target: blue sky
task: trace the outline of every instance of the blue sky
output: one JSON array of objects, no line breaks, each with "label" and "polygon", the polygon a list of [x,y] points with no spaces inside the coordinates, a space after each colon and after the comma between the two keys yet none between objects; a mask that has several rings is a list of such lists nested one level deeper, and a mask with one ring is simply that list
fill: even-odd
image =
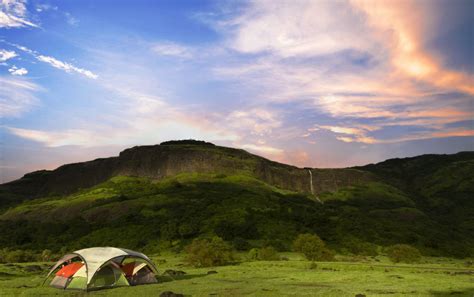
[{"label": "blue sky", "polygon": [[0,0],[0,176],[2,183],[20,177],[25,173],[40,169],[53,169],[62,164],[116,155],[125,148],[137,145],[155,144],[170,139],[202,139],[223,145],[242,148],[271,159],[300,166],[325,167],[341,167],[366,164],[390,158],[432,153],[450,153],[474,149],[474,32],[474,1],[365,1],[302,1],[49,1]]}]

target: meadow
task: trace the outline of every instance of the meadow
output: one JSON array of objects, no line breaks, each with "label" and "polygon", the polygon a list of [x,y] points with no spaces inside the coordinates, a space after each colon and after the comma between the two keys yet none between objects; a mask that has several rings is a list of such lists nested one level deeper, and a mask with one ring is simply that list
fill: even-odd
[{"label": "meadow", "polygon": [[[51,263],[47,262],[12,264],[0,264],[0,296],[158,296],[165,291],[171,291],[189,296],[353,296],[359,294],[371,296],[474,296],[474,267],[465,261],[446,258],[424,258],[417,264],[394,264],[383,256],[371,257],[359,257],[337,256],[335,262],[316,262],[315,266],[296,253],[282,253],[281,256],[289,260],[275,261],[247,261],[245,254],[241,254],[239,264],[218,267],[194,268],[184,263],[184,255],[168,253],[150,257],[158,266],[161,274],[168,269],[184,271],[186,275],[178,276],[160,275],[158,284],[109,289],[91,292],[65,291],[49,287],[48,283],[41,285]],[[217,272],[208,274],[209,270]]]}]

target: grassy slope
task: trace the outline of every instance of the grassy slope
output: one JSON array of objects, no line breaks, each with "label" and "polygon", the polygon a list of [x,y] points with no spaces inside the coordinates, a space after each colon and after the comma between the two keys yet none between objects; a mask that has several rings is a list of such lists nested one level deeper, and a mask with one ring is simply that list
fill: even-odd
[{"label": "grassy slope", "polygon": [[440,156],[428,155],[414,158],[396,159],[359,168],[374,173],[381,178],[376,182],[344,188],[332,193],[327,192],[320,195],[323,205],[311,200],[308,196],[275,188],[247,174],[230,175],[218,174],[182,174],[156,182],[146,178],[118,176],[91,188],[82,190],[66,196],[51,196],[24,202],[0,213],[0,247],[42,250],[46,248],[54,250],[79,248],[97,245],[114,245],[149,251],[173,247],[179,249],[194,237],[216,234],[242,248],[269,244],[284,250],[289,248],[292,240],[298,233],[314,232],[320,235],[331,247],[341,251],[357,253],[373,250],[379,245],[383,246],[398,243],[408,243],[422,248],[425,254],[463,257],[474,254],[474,201],[471,197],[474,192],[474,153],[461,153],[456,155]]},{"label": "grassy slope", "polygon": [[[117,177],[99,185],[64,197],[49,197],[28,201],[8,210],[0,216],[0,246],[6,247],[41,250],[46,248],[56,250],[106,245],[119,246],[153,252],[159,249],[174,247],[178,249],[195,237],[216,234],[243,248],[268,244],[284,250],[290,248],[291,242],[298,233],[316,232],[334,248],[360,253],[358,245],[365,246],[369,242],[374,250],[376,245],[387,245],[402,242],[422,246],[438,237],[438,224],[414,207],[414,202],[403,192],[385,183],[375,183],[347,188],[334,193],[326,193],[321,198],[326,202],[322,205],[300,194],[280,190],[253,178],[243,175],[226,176],[221,175],[182,174],[159,182],[154,182],[145,178]],[[448,239],[440,244],[450,245]]]},{"label": "grassy slope", "polygon": [[[474,152],[463,152],[452,155],[427,155],[411,158],[389,160],[377,164],[365,166],[360,168],[372,172],[388,183],[406,192],[415,203],[417,209],[436,221],[438,225],[438,235],[429,236],[433,239],[424,243],[427,247],[435,249],[443,249],[448,253],[459,256],[465,254],[474,253],[473,248],[465,248],[474,245],[474,198]],[[438,242],[450,242],[449,246],[440,246]]]},{"label": "grassy slope", "polygon": [[[309,263],[296,254],[285,254],[290,261],[245,262],[232,266],[205,268],[191,268],[182,263],[182,255],[169,255],[151,257],[156,262],[161,259],[167,261],[159,266],[161,271],[168,269],[184,270],[188,275],[174,279],[164,276],[159,277],[160,284],[120,288],[91,292],[87,296],[157,296],[164,291],[171,291],[191,296],[240,296],[244,295],[257,296],[354,296],[359,293],[369,296],[470,296],[474,295],[473,271],[465,267],[461,261],[440,259],[425,259],[425,263],[410,265],[393,265],[382,257],[357,263],[349,262],[321,262],[316,269],[309,270]],[[12,266],[0,265],[0,291],[2,296],[86,296],[85,293],[74,291],[65,291],[41,285],[46,272],[26,273],[23,267],[42,262]],[[218,274],[206,275],[209,270],[216,270]]]}]

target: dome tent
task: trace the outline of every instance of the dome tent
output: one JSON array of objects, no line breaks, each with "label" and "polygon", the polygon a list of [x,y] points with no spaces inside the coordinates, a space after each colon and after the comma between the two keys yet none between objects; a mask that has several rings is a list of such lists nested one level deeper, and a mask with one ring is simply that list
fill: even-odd
[{"label": "dome tent", "polygon": [[79,250],[64,256],[52,267],[47,276],[45,281],[50,277],[53,272],[57,271],[50,284],[53,287],[64,289],[74,289],[87,290],[152,283],[157,283],[155,276],[157,269],[149,258],[144,254],[126,249],[110,247],[96,247]]}]

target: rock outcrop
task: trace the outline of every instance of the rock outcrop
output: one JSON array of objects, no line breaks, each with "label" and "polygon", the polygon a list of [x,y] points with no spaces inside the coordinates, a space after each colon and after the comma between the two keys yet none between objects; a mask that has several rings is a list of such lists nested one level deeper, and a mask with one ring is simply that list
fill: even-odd
[{"label": "rock outcrop", "polygon": [[217,146],[205,142],[176,141],[150,146],[138,146],[122,151],[119,156],[78,163],[64,165],[52,171],[43,170],[30,173],[18,180],[0,185],[0,206],[5,206],[11,203],[48,195],[63,195],[85,188],[91,187],[107,180],[115,176],[135,176],[151,178],[157,180],[183,173],[199,173],[222,174],[228,175],[241,174],[252,176],[278,188],[305,193],[311,193],[311,177],[313,186],[313,194],[317,196],[321,193],[335,191],[340,188],[367,182],[375,179],[373,174],[359,169],[320,169],[300,168],[272,161],[249,153],[243,150]]}]

